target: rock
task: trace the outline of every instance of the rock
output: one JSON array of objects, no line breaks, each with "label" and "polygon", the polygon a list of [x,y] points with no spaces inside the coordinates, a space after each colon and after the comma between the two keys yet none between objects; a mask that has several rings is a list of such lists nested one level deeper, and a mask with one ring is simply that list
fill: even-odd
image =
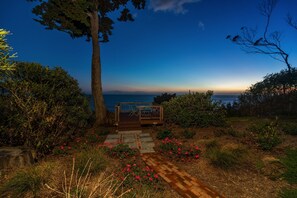
[{"label": "rock", "polygon": [[0,170],[4,169],[13,168],[23,167],[28,165],[32,165],[34,161],[32,154],[32,152],[30,149],[19,147],[0,147]]}]

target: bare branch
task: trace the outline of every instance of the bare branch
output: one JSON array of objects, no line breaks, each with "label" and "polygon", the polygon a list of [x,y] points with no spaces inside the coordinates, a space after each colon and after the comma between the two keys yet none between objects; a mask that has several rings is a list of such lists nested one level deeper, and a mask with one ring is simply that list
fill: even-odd
[{"label": "bare branch", "polygon": [[[239,35],[233,36],[230,35],[225,38],[230,40],[234,43],[240,46],[242,50],[248,53],[260,54],[264,54],[269,56],[274,59],[279,61],[285,63],[289,71],[290,71],[292,67],[288,60],[289,54],[282,49],[281,44],[281,33],[278,31],[274,31],[269,34],[268,28],[269,29],[271,17],[278,0],[263,0],[259,5],[259,9],[261,14],[266,17],[266,21],[262,37],[257,36],[257,29],[254,29],[246,27],[242,27]],[[288,18],[288,21],[293,21],[292,18]],[[296,26],[297,28],[297,23]]]},{"label": "bare branch", "polygon": [[297,30],[297,20],[293,18],[290,14],[288,14],[286,20],[288,24],[292,27]]}]

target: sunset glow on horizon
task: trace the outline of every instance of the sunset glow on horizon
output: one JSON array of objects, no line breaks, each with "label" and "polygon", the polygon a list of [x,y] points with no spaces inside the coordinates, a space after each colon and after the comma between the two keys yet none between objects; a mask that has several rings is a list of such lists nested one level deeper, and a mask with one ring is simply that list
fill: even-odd
[{"label": "sunset glow on horizon", "polygon": [[[115,21],[114,29],[108,43],[101,43],[102,79],[104,93],[115,92],[143,92],[147,93],[158,92],[204,92],[211,89],[215,93],[242,93],[252,85],[262,80],[264,76],[270,73],[274,73],[286,68],[284,64],[264,55],[247,54],[225,37],[229,34],[237,34],[242,26],[257,27],[262,31],[265,20],[258,10],[258,0],[199,0],[180,1],[172,0],[167,1],[149,0],[144,10],[131,10],[136,18],[134,22],[126,23]],[[2,0],[0,8],[1,15],[0,20],[1,28],[9,30],[12,34],[6,38],[18,56],[15,60],[29,62],[36,62],[49,67],[60,66],[78,81],[83,91],[87,93],[91,93],[91,56],[92,52],[91,43],[87,42],[85,38],[73,39],[65,33],[55,30],[51,31],[47,30],[41,25],[33,20],[34,16],[31,12],[33,5],[27,1],[7,0]],[[285,20],[286,15],[290,13],[294,14],[297,9],[297,4],[292,1],[279,1],[271,20],[271,25],[269,31],[282,31],[282,47],[290,53],[290,62],[293,66],[297,66],[297,56],[295,52],[297,40],[296,31],[289,27]],[[111,15],[116,19],[116,15]],[[167,3],[172,1],[176,3]]]}]

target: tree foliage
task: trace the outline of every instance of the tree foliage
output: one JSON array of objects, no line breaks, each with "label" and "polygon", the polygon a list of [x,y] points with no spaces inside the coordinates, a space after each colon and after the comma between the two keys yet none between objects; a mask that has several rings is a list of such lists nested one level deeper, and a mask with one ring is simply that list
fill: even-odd
[{"label": "tree foliage", "polygon": [[92,53],[92,92],[94,99],[96,118],[96,124],[104,124],[106,121],[106,110],[102,93],[101,70],[100,48],[99,41],[107,42],[112,33],[114,21],[110,15],[112,13],[120,13],[117,19],[120,21],[133,21],[133,16],[128,8],[129,7],[133,7],[137,9],[143,9],[145,5],[145,0],[28,0],[31,1],[37,1],[39,2],[32,11],[37,17],[36,21],[43,25],[48,29],[56,29],[60,31],[68,33],[73,38],[86,36],[87,40],[91,40],[93,52]]},{"label": "tree foliage", "polygon": [[172,94],[168,93],[162,93],[161,95],[157,96],[154,97],[154,102],[152,103],[156,104],[160,104],[167,101],[171,101],[169,100],[176,97],[176,93]]},{"label": "tree foliage", "polygon": [[[94,11],[98,14],[99,24],[98,34],[101,39],[101,41],[105,42],[109,41],[109,37],[112,33],[114,21],[109,15],[109,14],[114,12],[120,10],[120,15],[118,18],[119,21],[134,21],[133,16],[130,11],[126,6],[130,0],[64,0],[38,0],[42,2],[31,11],[40,18],[34,19],[38,22],[43,25],[48,29],[56,29],[68,33],[73,38],[81,37],[85,35],[89,41],[92,37],[91,32],[92,26],[91,28],[90,17]],[[145,0],[131,0],[133,6],[138,9],[143,9],[145,5]],[[35,0],[29,0],[32,1],[37,1]]]},{"label": "tree foliage", "polygon": [[286,115],[297,116],[297,68],[292,68],[290,72],[287,70],[282,70],[281,72],[277,73],[270,74],[265,76],[263,81],[257,83],[253,85],[247,90],[242,94],[239,97],[238,103],[233,104],[233,108],[236,109],[239,114],[244,115],[263,115],[267,116]]},{"label": "tree foliage", "polygon": [[170,101],[162,103],[164,110],[164,118],[167,122],[174,123],[180,125],[184,127],[195,126],[205,127],[206,126],[221,126],[225,125],[225,112],[219,103],[213,102],[211,98],[214,92],[209,91],[205,93],[191,93],[173,98]]},{"label": "tree foliage", "polygon": [[5,94],[0,95],[0,109],[1,113],[0,120],[0,144],[17,145],[24,145],[36,149],[38,153],[42,154],[50,152],[53,147],[72,137],[87,125],[91,112],[88,102],[82,93],[76,80],[71,77],[62,69],[58,67],[52,69],[33,63],[17,63],[15,70],[6,75],[0,86],[9,92]]},{"label": "tree foliage", "polygon": [[11,62],[11,59],[14,58],[16,54],[11,54],[10,52],[12,51],[12,47],[9,46],[6,39],[6,36],[10,34],[10,32],[3,29],[0,29],[0,72],[6,71],[8,70],[12,70],[14,67],[14,63]]}]

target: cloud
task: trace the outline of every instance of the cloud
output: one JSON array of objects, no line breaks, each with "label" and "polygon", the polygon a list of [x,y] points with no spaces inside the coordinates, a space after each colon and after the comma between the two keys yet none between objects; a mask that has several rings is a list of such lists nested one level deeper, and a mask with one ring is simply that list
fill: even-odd
[{"label": "cloud", "polygon": [[198,2],[202,0],[151,0],[150,2],[150,6],[155,12],[160,11],[169,11],[173,12],[177,14],[183,14],[187,12],[187,11],[184,7],[185,4]]},{"label": "cloud", "polygon": [[205,30],[205,26],[203,22],[201,21],[200,20],[198,24],[199,30],[200,28],[203,32]]}]

